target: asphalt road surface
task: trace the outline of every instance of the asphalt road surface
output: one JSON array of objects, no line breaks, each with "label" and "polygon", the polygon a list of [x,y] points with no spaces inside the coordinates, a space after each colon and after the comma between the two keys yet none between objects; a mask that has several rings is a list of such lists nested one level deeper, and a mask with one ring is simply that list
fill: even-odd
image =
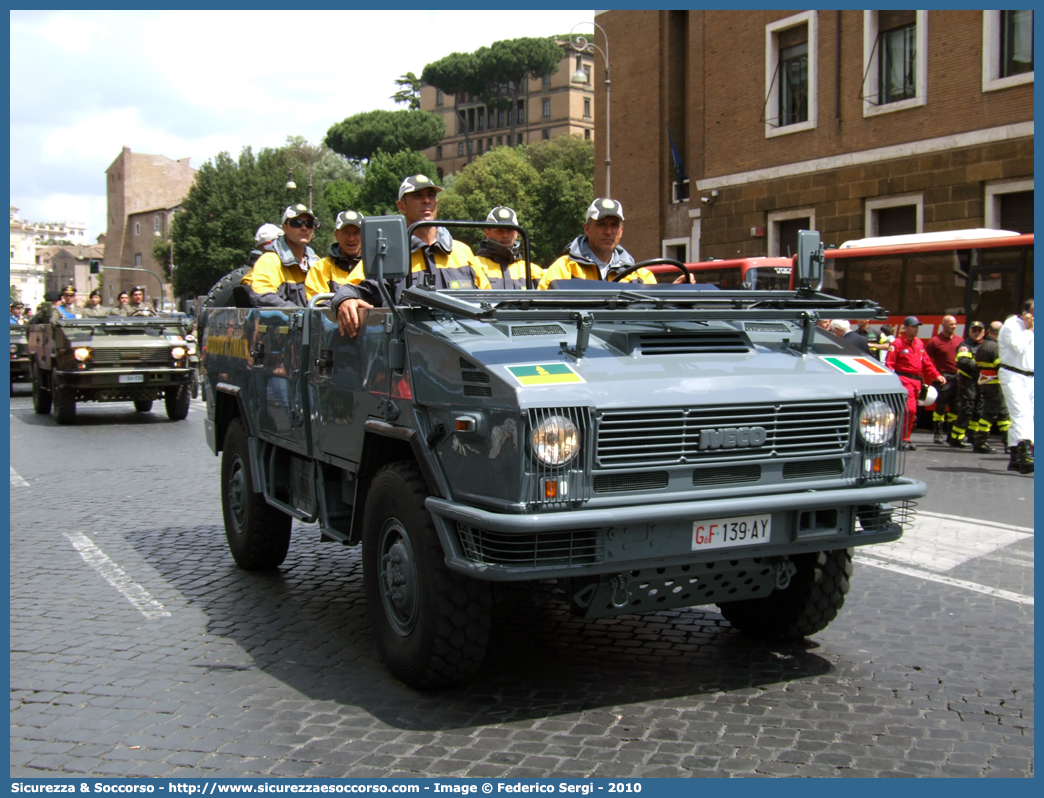
[{"label": "asphalt road surface", "polygon": [[11,402],[11,776],[334,776],[607,777],[796,775],[803,776],[1033,776],[1033,477],[1005,472],[1006,456],[980,456],[934,446],[920,433],[906,471],[931,485],[914,525],[899,543],[859,550],[847,604],[831,627],[803,643],[770,646],[744,638],[712,606],[590,622],[571,618],[563,604],[519,590],[506,591],[496,609],[487,659],[476,681],[463,687],[420,694],[395,681],[380,663],[368,625],[357,549],[319,542],[317,528],[295,524],[289,559],[276,574],[237,571],[225,545],[218,488],[218,461],[204,444],[204,405],[194,401],[187,421],[169,422],[161,410],[140,415],[128,404],[80,406],[76,426],[58,427],[52,417],[34,415],[26,387]]}]

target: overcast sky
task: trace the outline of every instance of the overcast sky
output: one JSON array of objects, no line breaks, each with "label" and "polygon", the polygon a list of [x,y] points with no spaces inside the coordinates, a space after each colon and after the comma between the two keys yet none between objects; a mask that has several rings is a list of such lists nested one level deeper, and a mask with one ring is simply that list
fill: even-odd
[{"label": "overcast sky", "polygon": [[593,20],[593,11],[335,11],[11,12],[10,201],[28,221],[86,221],[90,240],[105,230],[105,171],[126,145],[136,152],[162,154],[174,159],[189,157],[195,168],[224,149],[236,156],[243,147],[279,146],[292,134],[318,144],[332,124],[360,111],[397,108],[390,98],[398,76],[455,51],[469,51],[502,39],[567,33],[576,23]]}]

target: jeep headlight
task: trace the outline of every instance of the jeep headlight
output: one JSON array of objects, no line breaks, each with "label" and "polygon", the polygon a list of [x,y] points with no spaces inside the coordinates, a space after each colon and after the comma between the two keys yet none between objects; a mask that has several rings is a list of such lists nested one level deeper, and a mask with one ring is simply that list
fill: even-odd
[{"label": "jeep headlight", "polygon": [[91,349],[84,347],[74,349],[74,356],[77,361],[84,362],[89,359],[91,353]]},{"label": "jeep headlight", "polygon": [[579,433],[574,422],[560,414],[544,418],[534,429],[532,435],[532,448],[534,454],[540,462],[548,466],[557,467],[564,465],[572,460],[579,450],[580,442]]},{"label": "jeep headlight", "polygon": [[182,360],[186,355],[186,351],[184,347],[177,346],[171,349],[171,355],[174,360]]},{"label": "jeep headlight", "polygon": [[10,353],[12,354],[16,354],[17,352],[17,345],[12,343],[10,346]]},{"label": "jeep headlight", "polygon": [[859,433],[864,442],[871,446],[881,446],[890,441],[896,428],[897,413],[883,401],[871,401],[861,408],[858,420],[858,427]]}]

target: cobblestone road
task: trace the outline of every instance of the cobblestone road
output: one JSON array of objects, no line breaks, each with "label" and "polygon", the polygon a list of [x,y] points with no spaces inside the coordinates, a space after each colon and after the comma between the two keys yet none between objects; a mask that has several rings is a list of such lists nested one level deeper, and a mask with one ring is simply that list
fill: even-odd
[{"label": "cobblestone road", "polygon": [[194,402],[187,422],[169,423],[161,413],[138,415],[124,405],[82,407],[76,426],[58,428],[50,417],[34,417],[25,391],[11,401],[11,776],[574,776],[1033,776],[1033,479],[1004,472],[1005,458],[968,455],[928,444],[909,457],[907,472],[932,484],[916,529],[891,551],[861,555],[846,606],[830,628],[800,645],[765,646],[735,633],[713,607],[597,621],[574,620],[560,602],[507,590],[497,606],[489,654],[477,681],[464,687],[422,695],[391,679],[378,658],[368,625],[357,550],[319,541],[314,527],[295,526],[290,555],[277,575],[237,571],[225,547],[218,491],[218,463],[203,443],[203,405]]}]

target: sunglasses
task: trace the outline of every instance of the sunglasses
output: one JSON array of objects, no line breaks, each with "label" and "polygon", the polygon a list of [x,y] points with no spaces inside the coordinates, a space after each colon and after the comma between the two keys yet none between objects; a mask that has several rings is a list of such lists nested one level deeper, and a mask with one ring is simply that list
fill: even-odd
[{"label": "sunglasses", "polygon": [[293,218],[287,222],[292,227],[298,229],[304,227],[310,229],[316,228],[319,226],[317,220],[311,219]]}]

